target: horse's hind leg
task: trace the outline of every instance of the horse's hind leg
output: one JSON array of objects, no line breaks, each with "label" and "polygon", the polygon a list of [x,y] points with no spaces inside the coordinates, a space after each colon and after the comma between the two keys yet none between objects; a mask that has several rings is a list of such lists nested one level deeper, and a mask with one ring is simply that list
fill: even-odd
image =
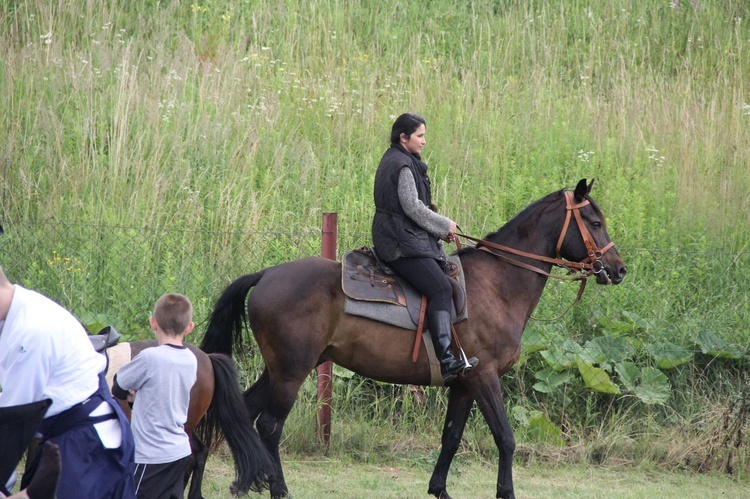
[{"label": "horse's hind leg", "polygon": [[208,449],[194,434],[190,434],[190,440],[192,453],[188,462],[188,465],[185,472],[184,481],[186,487],[190,479],[190,486],[187,497],[189,499],[202,499],[201,488],[203,475],[208,454]]},{"label": "horse's hind leg", "polygon": [[428,493],[442,499],[451,499],[446,490],[447,476],[452,460],[458,449],[473,402],[473,399],[465,388],[460,384],[450,389],[448,406],[441,441],[441,450],[429,484]]},{"label": "horse's hind leg", "polygon": [[274,445],[272,437],[268,436],[273,432],[273,428],[269,428],[270,425],[268,417],[260,418],[261,415],[265,413],[269,403],[270,397],[270,376],[267,368],[265,368],[258,379],[249,389],[244,392],[244,396],[245,404],[249,412],[251,421],[255,423],[258,433],[262,441],[275,463],[277,468],[277,476],[270,479],[272,497],[275,497],[273,484],[280,481],[279,487],[286,491],[278,448],[278,439]]},{"label": "horse's hind leg", "polygon": [[282,381],[272,382],[268,371],[264,371],[259,380],[245,394],[245,399],[251,414],[257,415],[256,426],[261,439],[277,465],[277,474],[270,482],[270,492],[272,498],[278,498],[289,497],[288,490],[283,473],[279,451],[279,444],[286,419],[293,406],[305,376],[285,377]]},{"label": "horse's hind leg", "polygon": [[256,420],[260,414],[264,411],[267,406],[269,397],[270,381],[268,370],[264,369],[261,375],[251,387],[243,393],[244,400],[252,421]]}]

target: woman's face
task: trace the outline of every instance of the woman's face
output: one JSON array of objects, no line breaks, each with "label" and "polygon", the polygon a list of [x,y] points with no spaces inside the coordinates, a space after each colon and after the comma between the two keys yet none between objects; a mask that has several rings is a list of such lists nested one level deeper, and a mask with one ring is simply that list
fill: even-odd
[{"label": "woman's face", "polygon": [[419,154],[426,143],[425,138],[425,133],[426,129],[424,124],[420,124],[418,128],[408,137],[405,134],[401,134],[401,145],[409,152],[413,154]]}]

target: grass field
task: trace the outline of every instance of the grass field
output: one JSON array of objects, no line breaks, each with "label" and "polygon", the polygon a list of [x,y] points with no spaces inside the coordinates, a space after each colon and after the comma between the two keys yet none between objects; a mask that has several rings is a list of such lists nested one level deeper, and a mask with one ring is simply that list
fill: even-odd
[{"label": "grass field", "polygon": [[[703,499],[707,497],[734,499],[747,498],[748,482],[734,480],[726,475],[713,473],[696,474],[685,471],[663,471],[644,461],[637,466],[625,465],[600,466],[569,463],[562,457],[552,458],[548,455],[545,460],[514,466],[514,478],[517,499],[546,499],[553,498],[598,499],[604,498],[621,499]],[[396,453],[380,460],[356,461],[345,455],[326,455],[322,453],[310,453],[303,456],[282,454],[286,480],[293,497],[300,499],[317,499],[323,497],[347,499],[368,499],[372,498],[395,499],[427,498],[427,487],[436,455],[429,453]],[[448,477],[448,492],[455,498],[493,498],[497,463],[479,459],[465,453],[459,453],[455,459]],[[234,474],[233,464],[226,448],[222,448],[207,461],[202,491],[205,499],[227,499],[232,497],[229,490]],[[270,497],[265,490],[262,494],[251,493],[246,496],[251,498]],[[17,473],[23,473],[20,465]]]},{"label": "grass field", "polygon": [[[599,467],[546,462],[548,463],[516,466],[514,477],[517,499],[575,498],[580,499],[653,499],[702,499],[706,497],[737,499],[747,497],[747,483],[737,482],[723,475],[694,475],[689,473],[657,471],[646,464],[639,467]],[[353,462],[345,457],[287,457],[285,462],[287,483],[294,498],[315,499],[322,497],[349,499],[382,498],[396,499],[427,498],[427,487],[432,470],[431,463],[424,462],[424,456],[399,456],[378,464]],[[456,460],[449,475],[448,492],[455,498],[494,498],[497,464],[469,459],[465,456]],[[205,499],[225,499],[231,479],[231,463],[213,456],[208,461],[204,491]],[[249,497],[268,497],[266,494],[249,494]]]}]

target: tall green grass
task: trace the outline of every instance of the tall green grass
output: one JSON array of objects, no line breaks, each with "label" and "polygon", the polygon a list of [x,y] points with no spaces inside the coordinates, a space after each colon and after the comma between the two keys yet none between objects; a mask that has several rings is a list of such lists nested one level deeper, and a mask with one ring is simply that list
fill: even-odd
[{"label": "tall green grass", "polygon": [[440,207],[473,234],[494,230],[529,201],[586,176],[598,178],[598,192],[621,246],[674,246],[709,236],[702,246],[741,249],[748,243],[742,229],[748,224],[748,121],[748,8],[743,2],[587,1],[379,3],[331,1],[297,2],[236,1],[107,3],[78,0],[67,2],[14,2],[3,8],[0,34],[2,137],[2,207],[6,216],[212,228],[252,229],[317,223],[321,211],[340,211],[343,230],[367,232],[372,211],[371,182],[394,116],[406,110],[422,113],[428,120],[426,159],[432,167]]}]

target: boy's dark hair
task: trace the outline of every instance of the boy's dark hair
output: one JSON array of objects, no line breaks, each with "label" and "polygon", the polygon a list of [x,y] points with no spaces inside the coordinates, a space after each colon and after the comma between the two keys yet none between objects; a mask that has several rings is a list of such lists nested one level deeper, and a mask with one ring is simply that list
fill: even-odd
[{"label": "boy's dark hair", "polygon": [[193,309],[192,304],[186,296],[175,293],[170,293],[164,295],[157,300],[152,315],[162,331],[171,336],[176,336],[183,332],[188,326],[192,320]]}]

